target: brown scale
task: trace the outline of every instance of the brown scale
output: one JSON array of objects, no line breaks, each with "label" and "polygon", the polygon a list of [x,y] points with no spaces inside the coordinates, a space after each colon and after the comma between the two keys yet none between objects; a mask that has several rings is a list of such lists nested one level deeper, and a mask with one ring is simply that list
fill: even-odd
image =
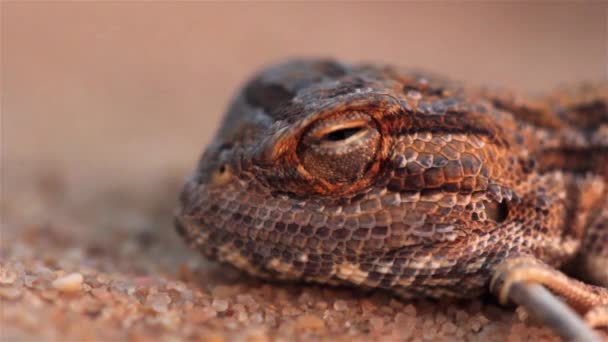
[{"label": "brown scale", "polygon": [[[592,325],[607,324],[608,284],[608,118],[608,87],[587,85],[538,98],[521,97],[509,92],[470,87],[423,72],[376,65],[349,65],[329,60],[296,60],[268,67],[248,82],[235,98],[213,143],[207,148],[192,178],[184,186],[176,219],[177,230],[193,246],[209,257],[263,277],[387,289],[402,297],[473,297],[492,290],[503,303],[509,299],[537,313],[564,338],[596,338],[567,307],[559,306],[551,295],[539,303],[533,293],[546,289],[563,298]],[[584,277],[598,286],[587,285],[564,275],[556,267],[578,261]]]}]

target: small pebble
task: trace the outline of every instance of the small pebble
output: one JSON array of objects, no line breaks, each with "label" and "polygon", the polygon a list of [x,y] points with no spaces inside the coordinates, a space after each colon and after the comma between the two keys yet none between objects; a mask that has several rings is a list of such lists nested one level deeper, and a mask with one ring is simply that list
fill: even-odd
[{"label": "small pebble", "polygon": [[194,307],[188,314],[189,320],[190,320],[196,324],[204,323],[210,319],[214,318],[217,316],[217,312],[211,308],[209,307]]},{"label": "small pebble", "polygon": [[417,321],[415,315],[411,315],[403,313],[397,313],[395,316],[395,322],[400,338],[405,339],[413,335],[416,329]]},{"label": "small pebble", "polygon": [[414,90],[409,90],[406,95],[407,96],[412,99],[416,100],[420,100],[422,98],[422,94],[418,91]]},{"label": "small pebble", "polygon": [[50,302],[54,302],[58,297],[59,292],[56,289],[52,289],[48,288],[50,289],[45,289],[40,291],[39,294],[40,297]]},{"label": "small pebble", "polygon": [[95,288],[90,291],[91,295],[99,300],[107,302],[111,300],[112,296],[112,294],[104,287],[98,287],[100,288]]},{"label": "small pebble", "polygon": [[339,311],[343,311],[348,309],[348,304],[343,300],[338,300],[336,301],[335,301],[333,306],[334,310]]},{"label": "small pebble", "polygon": [[20,297],[21,295],[21,291],[19,288],[13,287],[0,287],[0,298],[7,299],[16,299]]},{"label": "small pebble", "polygon": [[392,308],[396,309],[400,309],[404,307],[404,305],[402,301],[393,299],[390,299],[389,304]]},{"label": "small pebble", "polygon": [[328,303],[324,301],[320,301],[316,303],[315,304],[314,306],[316,309],[323,310],[327,309],[328,305]]},{"label": "small pebble", "polygon": [[403,309],[403,313],[409,316],[413,316],[414,318],[417,314],[417,311],[415,307],[411,304],[409,304]]},{"label": "small pebble", "polygon": [[166,289],[169,290],[174,290],[180,293],[186,292],[187,290],[187,288],[184,283],[179,282],[175,281],[171,281],[166,285]]},{"label": "small pebble", "polygon": [[515,310],[516,314],[517,317],[519,321],[524,322],[528,319],[528,314],[526,310],[522,307],[520,306]]},{"label": "small pebble", "polygon": [[146,300],[146,304],[153,310],[160,313],[167,312],[168,306],[171,302],[171,298],[167,294],[163,292],[158,292],[156,293],[152,293],[147,296]]},{"label": "small pebble", "polygon": [[372,317],[369,321],[370,326],[373,331],[380,332],[382,329],[384,325],[384,322],[382,318],[378,317]]},{"label": "small pebble", "polygon": [[277,320],[276,315],[268,311],[266,311],[265,314],[265,322],[266,324],[271,326],[275,325]]},{"label": "small pebble", "polygon": [[322,329],[325,325],[323,320],[317,316],[312,314],[306,314],[299,316],[296,321],[296,324],[298,328],[303,329]]},{"label": "small pebble", "polygon": [[9,268],[5,266],[0,265],[0,284],[5,285],[10,285],[14,283],[17,278],[17,274],[14,270]]},{"label": "small pebble", "polygon": [[249,316],[247,312],[243,309],[238,311],[237,312],[236,317],[238,321],[242,323],[246,323],[249,319]]},{"label": "small pebble", "polygon": [[442,332],[448,335],[454,334],[458,329],[458,328],[454,323],[450,322],[447,322],[443,324],[441,328]]},{"label": "small pebble", "polygon": [[211,305],[214,310],[218,312],[223,312],[227,310],[229,306],[229,302],[227,300],[219,299],[214,299]]},{"label": "small pebble", "polygon": [[285,306],[281,311],[281,313],[285,316],[293,316],[298,315],[303,312],[299,309],[295,307],[291,306]]},{"label": "small pebble", "polygon": [[81,290],[83,282],[83,278],[82,274],[78,273],[72,273],[58,278],[51,283],[53,287],[61,292],[69,293],[72,292],[77,292]]},{"label": "small pebble", "polygon": [[256,312],[251,315],[251,323],[256,324],[260,324],[264,322],[264,318],[262,314],[257,312]]},{"label": "small pebble", "polygon": [[362,310],[364,314],[373,312],[376,308],[376,304],[372,301],[368,299],[363,299],[360,301],[360,305]]},{"label": "small pebble", "polygon": [[240,294],[236,296],[236,299],[237,303],[243,304],[248,306],[252,306],[256,304],[255,299],[250,295],[244,294]]},{"label": "small pebble", "polygon": [[233,297],[235,295],[239,292],[239,288],[235,286],[228,286],[220,285],[212,289],[212,294],[214,297],[225,298]]},{"label": "small pebble", "polygon": [[35,284],[38,279],[38,277],[29,275],[25,275],[24,278],[24,285],[29,288],[33,288]]}]

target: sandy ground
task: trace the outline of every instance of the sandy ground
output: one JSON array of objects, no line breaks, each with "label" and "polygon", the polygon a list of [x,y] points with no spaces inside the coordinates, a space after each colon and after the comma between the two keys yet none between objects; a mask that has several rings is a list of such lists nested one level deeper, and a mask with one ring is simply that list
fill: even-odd
[{"label": "sandy ground", "polygon": [[1,129],[0,341],[169,340],[242,341],[272,340],[495,341],[555,340],[555,336],[512,308],[502,308],[489,298],[466,302],[400,301],[385,293],[363,293],[352,289],[264,282],[208,261],[187,249],[172,229],[171,218],[179,189],[215,128],[235,87],[260,65],[292,55],[336,56],[350,60],[377,60],[430,69],[473,82],[539,91],[567,81],[607,79],[608,10],[601,4],[546,6],[458,4],[348,5],[245,5],[241,4],[31,3],[2,2],[2,114]]},{"label": "sandy ground", "polygon": [[[106,179],[66,180],[61,169],[51,171],[28,166],[16,175],[5,175],[14,181],[3,190],[3,227],[0,272],[0,293],[2,341],[67,340],[181,340],[186,339],[212,341],[303,340],[406,340],[470,340],[489,341],[550,340],[554,336],[544,328],[524,323],[512,308],[501,308],[489,299],[455,303],[439,303],[426,300],[407,302],[396,300],[386,293],[364,293],[350,289],[298,284],[268,283],[248,277],[228,267],[208,262],[186,248],[173,231],[170,220],[172,208],[180,179],[169,175],[149,179],[155,184],[118,184]],[[100,182],[105,190],[94,190]]]}]

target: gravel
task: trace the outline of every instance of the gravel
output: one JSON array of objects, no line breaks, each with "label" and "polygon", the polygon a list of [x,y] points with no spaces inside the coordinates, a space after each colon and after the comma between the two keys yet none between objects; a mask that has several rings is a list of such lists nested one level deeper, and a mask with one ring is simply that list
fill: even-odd
[{"label": "gravel", "polygon": [[[401,301],[384,292],[361,292],[354,289],[305,284],[267,282],[247,276],[231,268],[208,261],[188,249],[172,230],[171,214],[181,178],[151,178],[158,192],[136,192],[131,184],[125,184],[124,189],[108,192],[90,189],[92,182],[79,180],[60,182],[63,186],[40,187],[35,179],[49,180],[43,168],[34,173],[16,172],[8,175],[10,180],[3,192],[1,207],[4,213],[0,254],[0,320],[2,341],[117,340],[288,341],[327,340],[338,341],[521,341],[525,340],[544,341],[557,340],[548,329],[538,326],[512,308],[500,308],[493,300],[485,298],[469,301]],[[135,189],[150,188],[150,184],[138,184]]]}]

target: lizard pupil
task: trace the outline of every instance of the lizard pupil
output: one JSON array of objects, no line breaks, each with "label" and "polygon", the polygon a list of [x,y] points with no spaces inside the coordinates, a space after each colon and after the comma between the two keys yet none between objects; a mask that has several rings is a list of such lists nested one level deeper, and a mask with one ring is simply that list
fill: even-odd
[{"label": "lizard pupil", "polygon": [[350,128],[346,128],[338,130],[331,132],[324,136],[323,140],[328,141],[334,142],[346,140],[347,139],[362,131],[362,127],[354,127]]}]

